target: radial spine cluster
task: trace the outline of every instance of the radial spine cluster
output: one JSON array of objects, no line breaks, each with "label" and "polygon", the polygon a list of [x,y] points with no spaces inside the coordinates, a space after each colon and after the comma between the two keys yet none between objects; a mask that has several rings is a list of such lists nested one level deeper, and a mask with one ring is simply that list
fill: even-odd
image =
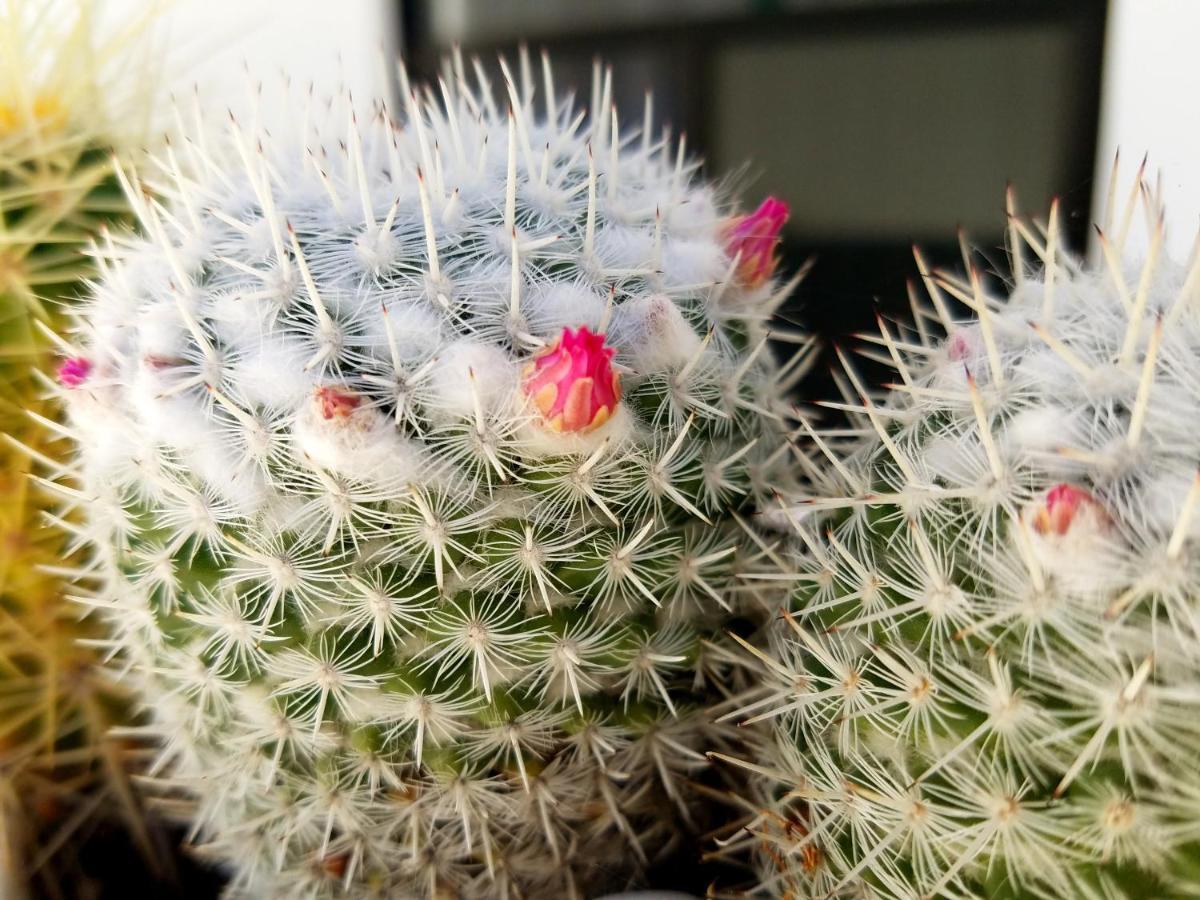
[{"label": "radial spine cluster", "polygon": [[[756,777],[759,791],[747,799],[748,829],[731,842],[756,853],[762,895],[793,897],[1190,897],[1200,895],[1200,541],[1200,428],[1200,255],[1184,268],[1164,258],[1161,201],[1140,175],[1130,195],[1099,228],[1098,264],[1088,266],[1063,252],[1056,206],[1046,222],[1026,222],[1010,209],[1009,246],[1013,274],[1006,299],[992,294],[973,254],[964,250],[965,275],[933,271],[916,255],[931,306],[916,304],[911,327],[882,324],[864,353],[897,372],[886,396],[875,396],[845,358],[845,399],[828,405],[849,415],[850,427],[820,430],[803,423],[811,481],[791,512],[802,556],[797,591],[770,631],[770,651],[753,656],[763,684],[733,718],[770,723],[771,735],[755,757],[731,760]],[[1123,260],[1128,234],[1145,224],[1150,249],[1136,266]]]},{"label": "radial spine cluster", "polygon": [[588,114],[523,56],[518,79],[504,66],[498,88],[456,56],[434,87],[412,87],[401,70],[403,111],[311,97],[296,103],[296,135],[270,135],[237,121],[175,140],[156,166],[125,179],[144,234],[113,245],[59,374],[78,448],[77,488],[63,493],[88,519],[77,536],[93,550],[80,598],[106,619],[113,651],[154,720],[140,735],[160,748],[149,790],[192,823],[199,848],[232,868],[232,893],[247,896],[576,897],[631,880],[690,823],[684,783],[727,738],[703,713],[725,654],[714,643],[729,618],[779,604],[777,580],[746,577],[775,571],[781,559],[750,519],[788,482],[783,398],[812,355],[804,337],[778,328],[771,337],[797,345],[788,364],[775,363],[767,323],[793,286],[774,282],[772,248],[787,209],[774,199],[751,215],[735,215],[722,194],[698,180],[683,143],[655,130],[649,100],[641,128],[624,128],[612,103],[611,71],[598,71]]}]

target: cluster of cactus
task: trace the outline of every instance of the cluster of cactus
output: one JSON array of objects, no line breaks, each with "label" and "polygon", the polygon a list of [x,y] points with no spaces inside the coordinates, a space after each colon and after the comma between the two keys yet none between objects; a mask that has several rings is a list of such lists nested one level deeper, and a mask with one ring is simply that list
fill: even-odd
[{"label": "cluster of cactus", "polygon": [[[1099,230],[1097,265],[1066,253],[1055,208],[1045,224],[1008,217],[1012,276],[1003,299],[966,248],[961,277],[916,263],[929,298],[907,326],[882,323],[866,354],[897,372],[881,398],[845,357],[836,428],[801,421],[790,445],[786,396],[812,358],[807,341],[767,326],[793,285],[775,282],[775,244],[788,207],[774,199],[738,215],[647,109],[639,129],[621,128],[608,71],[597,70],[586,111],[523,55],[517,79],[502,63],[501,103],[482,68],[452,57],[436,89],[401,83],[404,110],[308,96],[293,133],[271,136],[235,122],[181,136],[145,177],[114,169],[45,97],[0,107],[0,129],[61,130],[63,155],[28,156],[0,130],[0,289],[5,292],[4,375],[16,402],[36,414],[13,425],[6,471],[37,465],[70,540],[3,550],[1,804],[47,772],[93,776],[110,748],[94,647],[112,655],[145,712],[145,724],[122,732],[154,749],[146,791],[192,825],[198,851],[229,867],[232,896],[578,897],[630,883],[699,824],[693,776],[715,755],[750,773],[749,818],[730,845],[756,857],[760,894],[787,897],[1179,897],[1200,894],[1200,650],[1200,476],[1200,250],[1187,268],[1164,258],[1161,202],[1142,179]],[[21,379],[48,354],[34,321],[59,324],[35,296],[65,297],[83,259],[61,253],[126,203],[142,230],[97,250],[100,272],[61,349],[57,379]],[[747,647],[754,677],[734,665],[723,635],[784,607]],[[108,628],[102,641],[64,612],[60,576]],[[1136,267],[1123,259],[1128,234],[1144,220],[1150,249]],[[4,534],[34,535],[21,488]],[[800,343],[789,362],[775,363],[769,336]],[[57,439],[69,432],[77,454],[64,463]],[[762,523],[786,524],[795,547]]]},{"label": "cluster of cactus", "polygon": [[[41,512],[67,483],[47,486],[27,478],[34,463],[60,475],[72,449],[57,421],[58,407],[48,388],[55,357],[52,334],[66,323],[66,308],[94,272],[86,244],[104,227],[128,218],[128,209],[110,163],[114,146],[123,146],[145,104],[139,95],[122,95],[128,73],[111,71],[115,53],[126,52],[125,65],[136,66],[132,38],[138,29],[97,37],[90,3],[33,3],[14,0],[0,10],[0,297],[0,539],[0,896],[19,898],[30,882],[67,878],[69,867],[60,849],[71,846],[71,835],[97,809],[133,809],[123,774],[123,749],[106,734],[120,706],[119,692],[104,672],[98,651],[79,642],[100,635],[95,622],[80,622],[82,610],[68,598],[71,559],[63,529],[47,528]],[[119,110],[123,120],[118,125],[108,113]]]},{"label": "cluster of cactus", "polygon": [[[1011,285],[1007,299],[997,298],[967,250],[963,276],[934,271],[916,258],[932,307],[917,306],[911,327],[882,324],[868,354],[897,372],[885,398],[873,395],[845,359],[844,402],[829,404],[851,417],[849,427],[823,431],[802,422],[811,482],[791,512],[803,552],[791,605],[769,630],[769,652],[756,650],[763,685],[738,711],[743,722],[771,722],[771,733],[755,757],[738,760],[759,782],[748,828],[732,843],[754,851],[763,895],[794,897],[1188,897],[1200,895],[1200,515],[1200,429],[1200,255],[1184,268],[1165,259],[1160,202],[1140,178],[1119,214],[1099,227],[1099,264],[1089,266],[1065,254],[1054,207],[1047,223],[1025,222],[1010,211]],[[1150,248],[1140,266],[1122,260],[1128,234],[1144,220]],[[970,310],[966,321],[953,318],[958,303]]]},{"label": "cluster of cactus", "polygon": [[778,604],[779,581],[745,576],[775,572],[780,558],[749,521],[789,477],[783,401],[811,355],[804,339],[784,366],[767,346],[769,318],[791,289],[774,281],[776,238],[788,208],[772,198],[750,215],[731,215],[727,199],[698,180],[682,142],[655,131],[648,100],[642,129],[621,131],[609,71],[598,72],[588,116],[522,57],[519,80],[505,72],[503,105],[477,65],[473,86],[457,56],[434,91],[403,84],[403,125],[383,103],[356,109],[349,97],[307,101],[295,135],[269,137],[232,122],[219,138],[195,132],[162,161],[152,197],[136,175],[123,176],[145,236],[111,247],[58,377],[78,451],[67,507],[87,517],[75,532],[92,550],[82,600],[99,611],[145,708],[159,755],[146,789],[193,824],[198,851],[229,866],[234,896],[576,897],[633,880],[644,863],[672,847],[690,817],[687,780],[727,738],[702,712],[725,673],[718,635],[733,616]]}]

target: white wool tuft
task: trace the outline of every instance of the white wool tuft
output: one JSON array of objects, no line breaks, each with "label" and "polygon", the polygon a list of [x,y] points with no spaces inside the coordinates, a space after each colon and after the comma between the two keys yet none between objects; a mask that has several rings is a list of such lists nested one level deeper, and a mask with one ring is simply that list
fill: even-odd
[{"label": "white wool tuft", "polygon": [[1077,439],[1077,413],[1055,404],[1030,407],[1019,412],[1005,427],[1003,435],[1004,446],[1013,454],[1035,452],[1051,454],[1058,448],[1073,445]]},{"label": "white wool tuft", "polygon": [[599,427],[583,433],[557,433],[548,431],[540,425],[535,411],[527,410],[527,417],[517,432],[524,451],[534,459],[565,455],[587,456],[602,446],[621,446],[623,442],[632,438],[636,432],[636,424],[625,406],[620,406],[612,417]]},{"label": "white wool tuft", "polygon": [[302,404],[296,414],[292,432],[300,459],[306,463],[355,479],[383,484],[397,490],[417,478],[422,469],[420,454],[396,432],[395,426],[376,409],[362,405],[345,417],[324,418],[320,402],[315,396]]},{"label": "white wool tuft", "polygon": [[174,297],[169,297],[164,300],[145,304],[137,311],[138,352],[144,356],[159,357],[166,360],[181,358],[189,346],[189,333],[180,311],[177,301]]},{"label": "white wool tuft", "polygon": [[216,293],[208,302],[208,310],[216,336],[226,344],[241,349],[249,348],[262,341],[269,332],[278,313],[278,305],[269,298],[244,294],[238,291],[230,290]]},{"label": "white wool tuft", "polygon": [[640,228],[635,228],[619,225],[611,225],[596,231],[596,255],[602,266],[609,269],[636,271],[647,269],[653,260],[654,246],[653,232]]},{"label": "white wool tuft", "polygon": [[661,271],[664,284],[667,288],[701,285],[716,283],[725,277],[728,267],[727,258],[721,245],[714,237],[706,235],[702,237],[668,240],[663,247]]},{"label": "white wool tuft", "polygon": [[196,397],[194,391],[173,393],[182,376],[176,367],[159,368],[143,362],[138,368],[129,391],[129,401],[138,414],[140,426],[146,434],[170,447],[183,451],[212,437],[214,428],[202,404]]},{"label": "white wool tuft", "polygon": [[518,364],[499,348],[470,339],[461,339],[444,345],[439,351],[430,378],[429,388],[431,411],[442,417],[471,418],[475,413],[478,403],[484,413],[493,413],[510,407],[514,399],[518,378]]},{"label": "white wool tuft", "polygon": [[201,478],[206,486],[215,492],[217,496],[239,514],[247,517],[256,514],[268,499],[268,487],[260,472],[214,435],[207,435],[188,446],[182,456]]},{"label": "white wool tuft", "polygon": [[685,319],[681,311],[668,296],[661,294],[648,294],[630,298],[613,311],[611,330],[611,340],[635,371],[645,374],[660,372],[683,366],[699,351],[702,339]]},{"label": "white wool tuft", "polygon": [[302,397],[308,394],[315,382],[315,373],[305,369],[308,352],[298,340],[280,335],[262,338],[256,346],[245,351],[232,366],[237,382],[238,393],[251,403],[259,404],[271,410],[284,410],[296,407]]},{"label": "white wool tuft", "polygon": [[444,334],[441,318],[420,299],[399,299],[391,302],[386,301],[375,311],[365,307],[361,346],[379,360],[391,362],[393,347],[400,363],[409,365],[428,359],[442,345]]},{"label": "white wool tuft", "polygon": [[595,331],[600,331],[609,311],[610,299],[584,283],[556,283],[537,283],[527,289],[523,298],[523,309],[534,334],[549,343],[556,339],[564,328],[575,328],[586,326]]}]

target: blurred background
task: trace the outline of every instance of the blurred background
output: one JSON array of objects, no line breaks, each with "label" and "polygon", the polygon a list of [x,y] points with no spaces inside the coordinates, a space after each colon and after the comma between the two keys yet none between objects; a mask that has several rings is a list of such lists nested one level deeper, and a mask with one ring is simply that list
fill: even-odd
[{"label": "blurred background", "polygon": [[[646,90],[653,89],[656,120],[686,134],[688,151],[703,160],[706,177],[726,178],[750,207],[770,192],[792,205],[783,254],[792,270],[814,255],[817,264],[785,315],[833,342],[871,326],[876,310],[901,316],[908,307],[904,283],[915,275],[910,246],[918,241],[934,263],[956,264],[959,228],[1003,270],[1004,194],[1011,182],[1025,211],[1044,211],[1056,196],[1072,248],[1086,253],[1118,147],[1127,179],[1148,152],[1152,171],[1160,171],[1169,214],[1168,252],[1181,259],[1188,254],[1200,212],[1200,119],[1193,110],[1200,91],[1200,57],[1193,46],[1200,29],[1199,0],[255,0],[177,0],[167,6],[169,80],[175,92],[196,85],[212,109],[244,110],[249,102],[246,74],[333,90],[341,83],[363,98],[396,91],[393,58],[402,52],[415,79],[436,77],[443,54],[456,45],[494,70],[498,53],[515,58],[519,44],[551,53],[559,88],[573,86],[585,104],[595,58],[614,65],[616,105],[627,123],[640,125]],[[136,882],[134,857],[100,842],[92,868],[127,871],[128,879],[106,878],[103,897],[214,896],[217,878],[185,867],[180,891]],[[113,0],[114,16],[142,9],[149,0]],[[687,887],[702,893],[706,872],[694,866]],[[264,116],[288,117],[287,105],[267,105]]]}]

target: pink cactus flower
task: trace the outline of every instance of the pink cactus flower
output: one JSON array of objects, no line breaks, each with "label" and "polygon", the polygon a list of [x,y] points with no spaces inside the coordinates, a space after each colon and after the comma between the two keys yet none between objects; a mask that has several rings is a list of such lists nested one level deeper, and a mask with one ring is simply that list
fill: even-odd
[{"label": "pink cactus flower", "polygon": [[523,372],[523,389],[540,414],[545,425],[553,431],[578,433],[590,431],[600,426],[612,416],[621,398],[620,380],[611,363],[616,350],[605,345],[605,335],[593,333],[585,325],[574,331],[567,327],[553,344],[539,353]]},{"label": "pink cactus flower", "polygon": [[362,400],[360,396],[344,388],[333,386],[322,386],[315,389],[314,400],[322,418],[326,420],[344,420],[349,418],[361,404]]},{"label": "pink cactus flower", "polygon": [[739,257],[737,273],[740,280],[748,287],[756,287],[771,278],[778,263],[775,251],[781,231],[789,216],[789,205],[774,197],[767,197],[754,213],[735,218],[729,227],[726,248],[730,255]]},{"label": "pink cactus flower", "polygon": [[57,378],[60,384],[67,388],[74,389],[83,385],[89,377],[93,368],[91,361],[83,357],[72,357],[62,361],[57,370]]},{"label": "pink cactus flower", "polygon": [[1076,521],[1084,517],[1093,522],[1104,522],[1108,517],[1099,503],[1088,491],[1065,483],[1056,485],[1047,491],[1040,502],[1031,509],[1029,518],[1031,526],[1036,533],[1043,536],[1054,535],[1061,536],[1066,535]]}]

